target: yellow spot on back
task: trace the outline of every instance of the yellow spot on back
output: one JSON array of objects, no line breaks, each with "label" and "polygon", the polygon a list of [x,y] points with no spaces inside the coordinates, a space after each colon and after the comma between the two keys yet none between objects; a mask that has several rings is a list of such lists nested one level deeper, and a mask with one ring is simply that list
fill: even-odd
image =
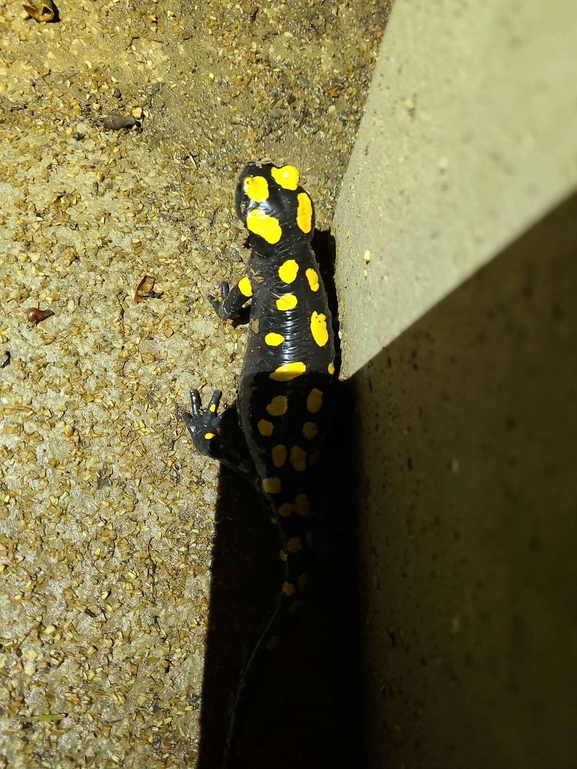
[{"label": "yellow spot on back", "polygon": [[290,454],[290,460],[291,464],[296,471],[301,472],[306,469],[306,460],[307,456],[305,451],[301,447],[297,446],[292,446]]},{"label": "yellow spot on back", "polygon": [[251,297],[253,294],[252,286],[248,277],[244,276],[238,283],[238,287],[242,295],[246,297]]},{"label": "yellow spot on back", "polygon": [[291,554],[295,554],[301,551],[303,547],[301,538],[297,536],[288,539],[287,544],[287,551]]},{"label": "yellow spot on back", "polygon": [[283,550],[280,550],[279,555],[279,559],[284,562],[287,562],[288,558],[288,557],[287,553]]},{"label": "yellow spot on back", "polygon": [[298,302],[297,297],[293,294],[285,294],[276,299],[276,306],[278,310],[283,311],[287,311],[293,309],[297,306]]},{"label": "yellow spot on back", "polygon": [[316,424],[312,422],[307,422],[303,425],[302,432],[303,436],[309,440],[313,439],[317,436],[318,428]]},{"label": "yellow spot on back", "polygon": [[326,319],[324,314],[313,311],[310,321],[310,325],[312,336],[319,347],[323,347],[327,344],[329,337]]},{"label": "yellow spot on back", "polygon": [[210,440],[215,437],[215,434],[209,432],[205,434],[204,437],[206,440]]},{"label": "yellow spot on back", "polygon": [[284,262],[278,269],[278,275],[282,281],[289,284],[293,282],[296,278],[298,273],[299,267],[298,263],[293,259],[289,259]]},{"label": "yellow spot on back", "polygon": [[313,211],[311,199],[306,192],[300,192],[297,197],[298,202],[297,213],[297,225],[303,232],[307,234],[311,231]]},{"label": "yellow spot on back", "polygon": [[258,235],[270,244],[277,244],[283,234],[278,220],[274,217],[268,215],[258,208],[249,212],[247,216],[246,225],[249,231]]},{"label": "yellow spot on back", "polygon": [[277,381],[289,381],[303,374],[306,370],[306,365],[302,362],[294,362],[290,363],[284,364],[270,374],[270,379]]},{"label": "yellow spot on back", "polygon": [[244,181],[244,191],[250,199],[258,203],[265,201],[269,196],[269,189],[267,179],[261,176],[256,176],[254,177],[247,177]]},{"label": "yellow spot on back", "polygon": [[280,168],[273,167],[271,170],[271,175],[280,187],[291,190],[296,190],[298,186],[300,177],[298,169],[291,165],[286,165]]},{"label": "yellow spot on back", "polygon": [[276,333],[272,332],[265,335],[264,340],[267,345],[272,346],[278,346],[285,341],[285,337],[283,335]]},{"label": "yellow spot on back", "polygon": [[297,513],[302,516],[305,517],[310,515],[310,502],[306,494],[300,494],[296,496],[294,503],[294,508]]},{"label": "yellow spot on back", "polygon": [[298,577],[297,582],[298,588],[300,593],[304,593],[306,589],[309,580],[309,576],[307,573],[303,573]]},{"label": "yellow spot on back", "polygon": [[216,403],[215,405],[214,403],[209,406],[209,410],[211,413],[215,413],[216,411]]},{"label": "yellow spot on back", "polygon": [[273,429],[273,425],[270,421],[262,419],[257,424],[257,428],[259,433],[263,436],[267,437],[272,435]]},{"label": "yellow spot on back", "polygon": [[[271,401],[266,407],[268,413],[273,416],[281,416],[285,414],[287,410],[288,406],[288,401],[286,396],[275,396]],[[322,399],[322,392],[321,397]]]},{"label": "yellow spot on back", "polygon": [[292,503],[283,503],[278,509],[278,515],[285,518],[290,516],[293,512],[293,507]]},{"label": "yellow spot on back", "polygon": [[317,413],[322,406],[323,395],[322,391],[317,388],[313,388],[309,394],[307,398],[307,410],[311,413]]},{"label": "yellow spot on back", "polygon": [[291,596],[295,593],[295,589],[294,585],[288,582],[284,582],[282,586],[282,593],[286,596]]},{"label": "yellow spot on back", "polygon": [[285,445],[279,444],[273,448],[271,453],[274,465],[278,468],[282,467],[285,463],[287,458],[287,450]]},{"label": "yellow spot on back", "polygon": [[316,271],[312,268],[308,268],[305,273],[310,287],[313,292],[317,292],[319,288],[319,277]]},{"label": "yellow spot on back", "polygon": [[277,477],[273,477],[269,478],[262,479],[262,487],[265,492],[271,494],[275,494],[281,492],[281,480]]},{"label": "yellow spot on back", "polygon": [[268,651],[274,651],[279,642],[281,636],[277,635],[272,635],[268,640],[266,644],[266,647]]},{"label": "yellow spot on back", "polygon": [[335,368],[334,363],[331,362],[328,366],[327,369],[329,374],[332,375],[335,373]]}]

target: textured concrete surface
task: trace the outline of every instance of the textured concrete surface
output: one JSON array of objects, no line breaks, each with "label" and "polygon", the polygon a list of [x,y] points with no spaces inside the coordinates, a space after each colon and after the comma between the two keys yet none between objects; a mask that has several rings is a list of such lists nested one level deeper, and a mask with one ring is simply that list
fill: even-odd
[{"label": "textured concrete surface", "polygon": [[574,767],[574,727],[577,717],[577,561],[575,557],[577,486],[575,467],[577,424],[577,302],[577,197],[573,197],[442,301],[370,361],[354,378],[359,405],[359,502],[364,629],[369,767],[462,768],[472,769],[557,766]]},{"label": "textured concrete surface", "polygon": [[[44,25],[26,17],[20,0],[0,2],[0,392],[0,767],[135,767],[218,766],[230,693],[236,688],[241,661],[271,603],[277,586],[255,576],[261,559],[267,567],[277,554],[266,536],[262,552],[254,544],[268,519],[247,526],[242,515],[255,505],[223,484],[217,464],[195,454],[180,417],[193,384],[208,392],[222,387],[225,403],[233,402],[244,349],[244,329],[218,322],[204,297],[224,279],[233,280],[243,271],[245,233],[235,218],[233,202],[237,173],[247,161],[264,157],[296,164],[317,205],[318,225],[327,230],[355,134],[386,16],[387,2],[289,3],[102,0],[57,1],[61,21]],[[133,116],[141,126],[112,132],[101,121],[111,113]],[[134,302],[135,289],[146,274],[154,277],[160,297]],[[35,327],[28,323],[26,310],[37,305],[55,314]],[[280,732],[284,721],[270,700],[269,718]],[[319,719],[297,747],[306,754]],[[317,712],[325,712],[328,695],[318,686]]]},{"label": "textured concrete surface", "polygon": [[574,726],[577,721],[576,518],[577,342],[577,103],[570,87],[577,77],[577,12],[573,2],[544,2],[467,4],[446,0],[431,7],[413,0],[397,0],[384,39],[364,118],[337,209],[335,224],[344,370],[357,396],[358,512],[366,669],[366,727],[368,766],[391,769],[457,769],[575,767]]},{"label": "textured concrete surface", "polygon": [[343,296],[356,296],[359,300],[341,301],[340,320],[346,332],[343,344],[343,373],[349,376],[440,299],[576,187],[577,179],[577,105],[571,85],[577,79],[577,26],[574,3],[564,0],[507,3],[491,0],[480,5],[444,0],[435,5],[435,12],[416,0],[396,1],[375,70],[363,120],[337,208],[334,226],[339,256],[336,276]]}]

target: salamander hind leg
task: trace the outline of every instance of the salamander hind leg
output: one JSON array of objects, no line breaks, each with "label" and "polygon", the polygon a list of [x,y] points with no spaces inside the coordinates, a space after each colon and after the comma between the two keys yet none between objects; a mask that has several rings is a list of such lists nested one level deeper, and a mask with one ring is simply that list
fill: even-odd
[{"label": "salamander hind leg", "polygon": [[207,407],[203,410],[200,394],[197,389],[192,388],[190,392],[191,404],[191,413],[185,412],[183,417],[196,449],[203,454],[219,461],[238,472],[250,481],[254,483],[255,475],[254,466],[250,457],[245,440],[238,426],[235,408],[225,410],[222,415],[217,414],[222,394],[218,389],[214,391]]}]

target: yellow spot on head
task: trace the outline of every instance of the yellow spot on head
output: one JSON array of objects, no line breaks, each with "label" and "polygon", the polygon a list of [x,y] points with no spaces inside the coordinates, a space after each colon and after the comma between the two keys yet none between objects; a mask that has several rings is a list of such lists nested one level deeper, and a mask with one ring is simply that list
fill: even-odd
[{"label": "yellow spot on head", "polygon": [[281,492],[281,483],[280,478],[274,477],[263,479],[262,483],[262,487],[265,492],[271,494],[275,494]]},{"label": "yellow spot on head", "polygon": [[304,437],[310,440],[314,439],[317,435],[318,431],[318,428],[316,424],[312,422],[306,422],[303,426],[302,432]]},{"label": "yellow spot on head", "polygon": [[329,337],[326,319],[324,314],[313,311],[310,322],[311,333],[315,341],[320,348],[327,344]]},{"label": "yellow spot on head", "polygon": [[302,551],[303,546],[302,545],[302,541],[300,537],[291,537],[287,542],[287,551],[291,554],[295,554]]},{"label": "yellow spot on head", "polygon": [[275,396],[271,401],[266,407],[267,412],[273,416],[281,416],[285,414],[287,410],[288,406],[288,401],[286,396]]},{"label": "yellow spot on head", "polygon": [[298,202],[297,213],[297,225],[306,235],[311,231],[312,227],[313,209],[311,200],[306,192],[300,192],[297,197]]},{"label": "yellow spot on head", "polygon": [[250,199],[258,203],[265,201],[269,196],[269,189],[267,179],[261,176],[256,176],[254,177],[247,177],[244,181],[244,191]]},{"label": "yellow spot on head", "polygon": [[291,190],[296,190],[299,184],[300,175],[298,169],[291,165],[286,165],[280,168],[274,167],[271,170],[271,175],[280,187]]},{"label": "yellow spot on head", "polygon": [[306,370],[306,365],[302,362],[294,362],[290,363],[284,364],[270,374],[270,379],[277,381],[289,381],[303,374]]},{"label": "yellow spot on head", "polygon": [[209,432],[204,435],[205,440],[210,440],[215,437],[215,434]]},{"label": "yellow spot on head", "polygon": [[301,447],[297,446],[292,446],[290,454],[290,460],[291,464],[296,471],[301,472],[306,469],[306,460],[307,456],[305,451]]},{"label": "yellow spot on head", "polygon": [[279,642],[281,636],[277,635],[272,635],[268,640],[266,644],[266,647],[268,651],[274,651]]},{"label": "yellow spot on head", "polygon": [[248,298],[252,296],[253,294],[252,286],[248,277],[244,276],[238,283],[238,287],[242,295]]},{"label": "yellow spot on head", "polygon": [[335,368],[334,363],[331,362],[328,366],[327,371],[328,369],[328,373],[332,376],[335,372]]},{"label": "yellow spot on head", "polygon": [[263,436],[268,437],[272,435],[274,429],[273,425],[270,421],[262,419],[257,424],[257,428],[259,433]]},{"label": "yellow spot on head", "polygon": [[293,507],[292,503],[283,503],[278,509],[278,515],[285,518],[290,516],[293,512]]},{"label": "yellow spot on head", "polygon": [[284,582],[282,586],[282,593],[286,596],[292,596],[295,592],[295,586],[288,582]]},{"label": "yellow spot on head", "polygon": [[307,410],[311,413],[317,413],[322,406],[323,395],[322,391],[314,387],[309,394],[307,398]]},{"label": "yellow spot on head", "polygon": [[310,515],[310,502],[306,494],[299,494],[295,499],[294,504],[294,508],[297,513],[302,516],[306,517]]},{"label": "yellow spot on head", "polygon": [[293,259],[289,259],[284,262],[278,269],[278,275],[282,281],[289,284],[293,282],[296,278],[298,273],[299,267],[298,263]]},{"label": "yellow spot on head", "polygon": [[310,287],[313,292],[317,292],[319,288],[320,283],[319,282],[319,277],[317,272],[313,268],[308,268],[305,273]]},{"label": "yellow spot on head", "polygon": [[309,576],[307,573],[303,573],[298,577],[297,581],[298,587],[300,593],[304,593],[306,589],[309,580]]},{"label": "yellow spot on head", "polygon": [[287,562],[288,558],[288,557],[287,553],[283,550],[280,550],[279,555],[279,559],[283,562]]},{"label": "yellow spot on head", "polygon": [[265,335],[264,339],[265,343],[269,346],[278,346],[285,341],[285,337],[283,335],[276,333],[272,332]]},{"label": "yellow spot on head", "polygon": [[274,217],[268,215],[258,208],[250,211],[247,216],[246,225],[249,231],[258,235],[270,244],[277,244],[283,234],[278,220]]},{"label": "yellow spot on head", "polygon": [[271,453],[274,466],[278,468],[282,467],[285,464],[287,456],[287,450],[285,445],[279,444],[273,448]]},{"label": "yellow spot on head", "polygon": [[297,306],[298,302],[297,297],[293,294],[284,294],[279,297],[276,301],[276,306],[278,310],[283,311],[287,311],[293,309]]}]

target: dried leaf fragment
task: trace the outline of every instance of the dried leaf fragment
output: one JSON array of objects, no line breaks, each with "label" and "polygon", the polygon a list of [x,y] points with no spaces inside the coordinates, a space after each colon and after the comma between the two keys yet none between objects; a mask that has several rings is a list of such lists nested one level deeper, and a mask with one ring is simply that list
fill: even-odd
[{"label": "dried leaf fragment", "polygon": [[30,308],[26,310],[27,319],[32,325],[36,325],[42,321],[56,314],[51,310],[41,310],[38,308]]},{"label": "dried leaf fragment", "polygon": [[23,4],[23,7],[27,14],[39,23],[46,23],[58,21],[58,14],[57,9],[52,0],[29,0],[28,4]]},{"label": "dried leaf fragment", "polygon": [[134,301],[138,303],[150,298],[160,298],[163,294],[155,291],[154,292],[155,278],[151,276],[145,276],[140,282],[135,292]]},{"label": "dried leaf fragment", "polygon": [[102,120],[102,126],[107,130],[120,130],[124,128],[129,128],[138,125],[138,121],[134,116],[130,115],[125,116],[118,113],[112,113]]}]

